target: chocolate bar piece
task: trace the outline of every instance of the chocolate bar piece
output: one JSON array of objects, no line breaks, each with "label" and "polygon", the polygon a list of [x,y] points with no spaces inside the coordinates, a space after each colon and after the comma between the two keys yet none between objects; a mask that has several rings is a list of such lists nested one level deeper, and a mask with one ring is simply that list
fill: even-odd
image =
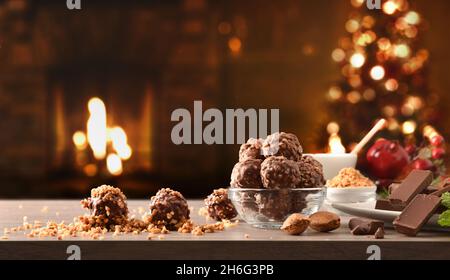
[{"label": "chocolate bar piece", "polygon": [[389,195],[393,193],[391,192],[394,192],[400,185],[400,183],[393,183],[389,185],[388,189],[388,193]]},{"label": "chocolate bar piece", "polygon": [[350,219],[349,224],[348,224],[352,234],[355,235],[374,235],[377,231],[377,230],[381,228],[384,229],[384,223],[383,221],[373,220],[358,218],[354,218]]},{"label": "chocolate bar piece", "polygon": [[431,195],[419,194],[408,205],[400,215],[400,216],[395,219],[393,223],[395,228],[397,232],[402,233],[409,236],[416,236],[423,226],[430,218],[436,211],[440,205],[441,198],[435,195]]},{"label": "chocolate bar piece", "polygon": [[431,171],[421,170],[413,170],[397,188],[390,194],[389,199],[393,204],[401,204],[406,205],[418,194],[422,192],[431,184],[433,179],[433,175]]},{"label": "chocolate bar piece", "polygon": [[437,189],[437,190],[431,193],[433,195],[441,197],[444,193],[449,192],[450,192],[450,181],[446,180],[440,184]]},{"label": "chocolate bar piece", "polygon": [[380,227],[381,228],[378,228],[374,235],[374,238],[377,239],[384,239],[385,234],[384,229]]},{"label": "chocolate bar piece", "polygon": [[392,203],[388,200],[382,199],[384,200],[377,200],[376,202],[375,209],[382,210],[393,211],[402,212],[405,206],[402,204],[394,204]]}]

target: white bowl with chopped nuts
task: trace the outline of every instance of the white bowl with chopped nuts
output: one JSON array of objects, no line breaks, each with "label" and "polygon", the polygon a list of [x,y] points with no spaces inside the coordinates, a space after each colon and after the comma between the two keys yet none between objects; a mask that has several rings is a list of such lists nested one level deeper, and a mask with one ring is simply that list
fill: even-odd
[{"label": "white bowl with chopped nuts", "polygon": [[326,188],[327,186],[327,194],[326,198],[327,202],[334,203],[357,203],[371,201],[376,199],[376,192],[377,188],[375,184],[368,178],[363,175],[357,170],[353,168],[345,168],[340,171],[338,175],[332,179],[327,181]]}]

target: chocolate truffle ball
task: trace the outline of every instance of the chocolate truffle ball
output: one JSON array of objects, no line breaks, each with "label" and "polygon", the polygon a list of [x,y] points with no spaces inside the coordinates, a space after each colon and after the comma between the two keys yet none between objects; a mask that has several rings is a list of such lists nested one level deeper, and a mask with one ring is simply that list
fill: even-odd
[{"label": "chocolate truffle ball", "polygon": [[321,164],[316,160],[310,156],[303,156],[301,160],[297,163],[299,168],[300,174],[300,181],[297,187],[302,188],[310,188],[321,187],[325,185],[325,180],[323,174],[323,168]]},{"label": "chocolate truffle ball", "polygon": [[226,219],[227,220],[233,219],[237,216],[237,212],[230,199],[228,198],[227,189],[222,188],[220,189],[214,190],[212,194],[211,194],[204,200],[208,214],[212,218],[219,221]]},{"label": "chocolate truffle ball", "polygon": [[297,162],[288,159],[282,156],[273,156],[264,160],[264,161],[261,165],[261,176],[264,187],[270,189],[291,188],[295,188],[300,182],[300,174]]},{"label": "chocolate truffle ball", "polygon": [[250,138],[247,142],[241,145],[239,152],[239,162],[244,161],[247,159],[259,159],[263,160],[265,158],[263,154],[261,149],[262,147],[262,139],[258,139]]},{"label": "chocolate truffle ball", "polygon": [[88,198],[81,201],[82,206],[90,210],[91,215],[95,217],[97,222],[101,226],[107,227],[111,225],[118,225],[122,224],[127,221],[128,209],[126,201],[126,197],[119,188],[114,187],[106,185],[101,186],[96,188],[91,189],[91,197]]},{"label": "chocolate truffle ball", "polygon": [[163,188],[158,191],[155,196],[151,197],[150,204],[150,214],[148,218],[149,222],[157,226],[165,226],[169,230],[176,230],[183,225],[183,223],[190,219],[189,218],[190,211],[187,202],[181,193],[173,190],[169,188]]},{"label": "chocolate truffle ball", "polygon": [[260,173],[262,160],[256,159],[248,159],[237,163],[234,167],[232,171],[230,184],[232,187],[245,188],[261,188],[262,186],[261,176]]},{"label": "chocolate truffle ball", "polygon": [[282,132],[278,132],[268,136],[264,141],[262,147],[263,153],[265,157],[272,156],[283,156],[288,159],[295,161],[299,161],[302,156],[303,150],[298,139],[294,134]]},{"label": "chocolate truffle ball", "polygon": [[286,218],[291,212],[291,200],[289,190],[285,189],[279,189],[281,190],[270,192],[260,192],[254,194],[255,203],[258,209],[257,211],[261,214],[270,219],[278,220],[282,220]]}]

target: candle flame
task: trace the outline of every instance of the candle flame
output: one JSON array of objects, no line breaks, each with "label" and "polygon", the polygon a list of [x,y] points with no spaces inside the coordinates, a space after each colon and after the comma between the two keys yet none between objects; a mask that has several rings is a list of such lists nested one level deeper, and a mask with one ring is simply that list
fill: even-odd
[{"label": "candle flame", "polygon": [[334,133],[330,135],[329,140],[329,153],[336,154],[341,154],[346,153],[346,150],[343,144],[342,143],[340,136],[336,133]]},{"label": "candle flame", "polygon": [[107,165],[107,168],[110,173],[115,176],[121,175],[123,171],[123,167],[121,158],[116,154],[109,154],[106,161]]}]

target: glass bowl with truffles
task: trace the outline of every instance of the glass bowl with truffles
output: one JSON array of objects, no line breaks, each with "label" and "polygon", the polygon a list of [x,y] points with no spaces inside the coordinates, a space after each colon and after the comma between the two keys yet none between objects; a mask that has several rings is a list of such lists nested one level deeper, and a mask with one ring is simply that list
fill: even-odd
[{"label": "glass bowl with truffles", "polygon": [[239,215],[244,221],[256,227],[265,228],[280,228],[286,218],[293,213],[300,213],[308,216],[318,211],[322,204],[325,196],[325,183],[322,165],[310,156],[303,155],[303,151],[298,139],[294,134],[281,132],[270,135],[265,139],[250,139],[241,146],[239,153],[239,161],[232,170],[230,186],[228,190],[228,195]]}]

